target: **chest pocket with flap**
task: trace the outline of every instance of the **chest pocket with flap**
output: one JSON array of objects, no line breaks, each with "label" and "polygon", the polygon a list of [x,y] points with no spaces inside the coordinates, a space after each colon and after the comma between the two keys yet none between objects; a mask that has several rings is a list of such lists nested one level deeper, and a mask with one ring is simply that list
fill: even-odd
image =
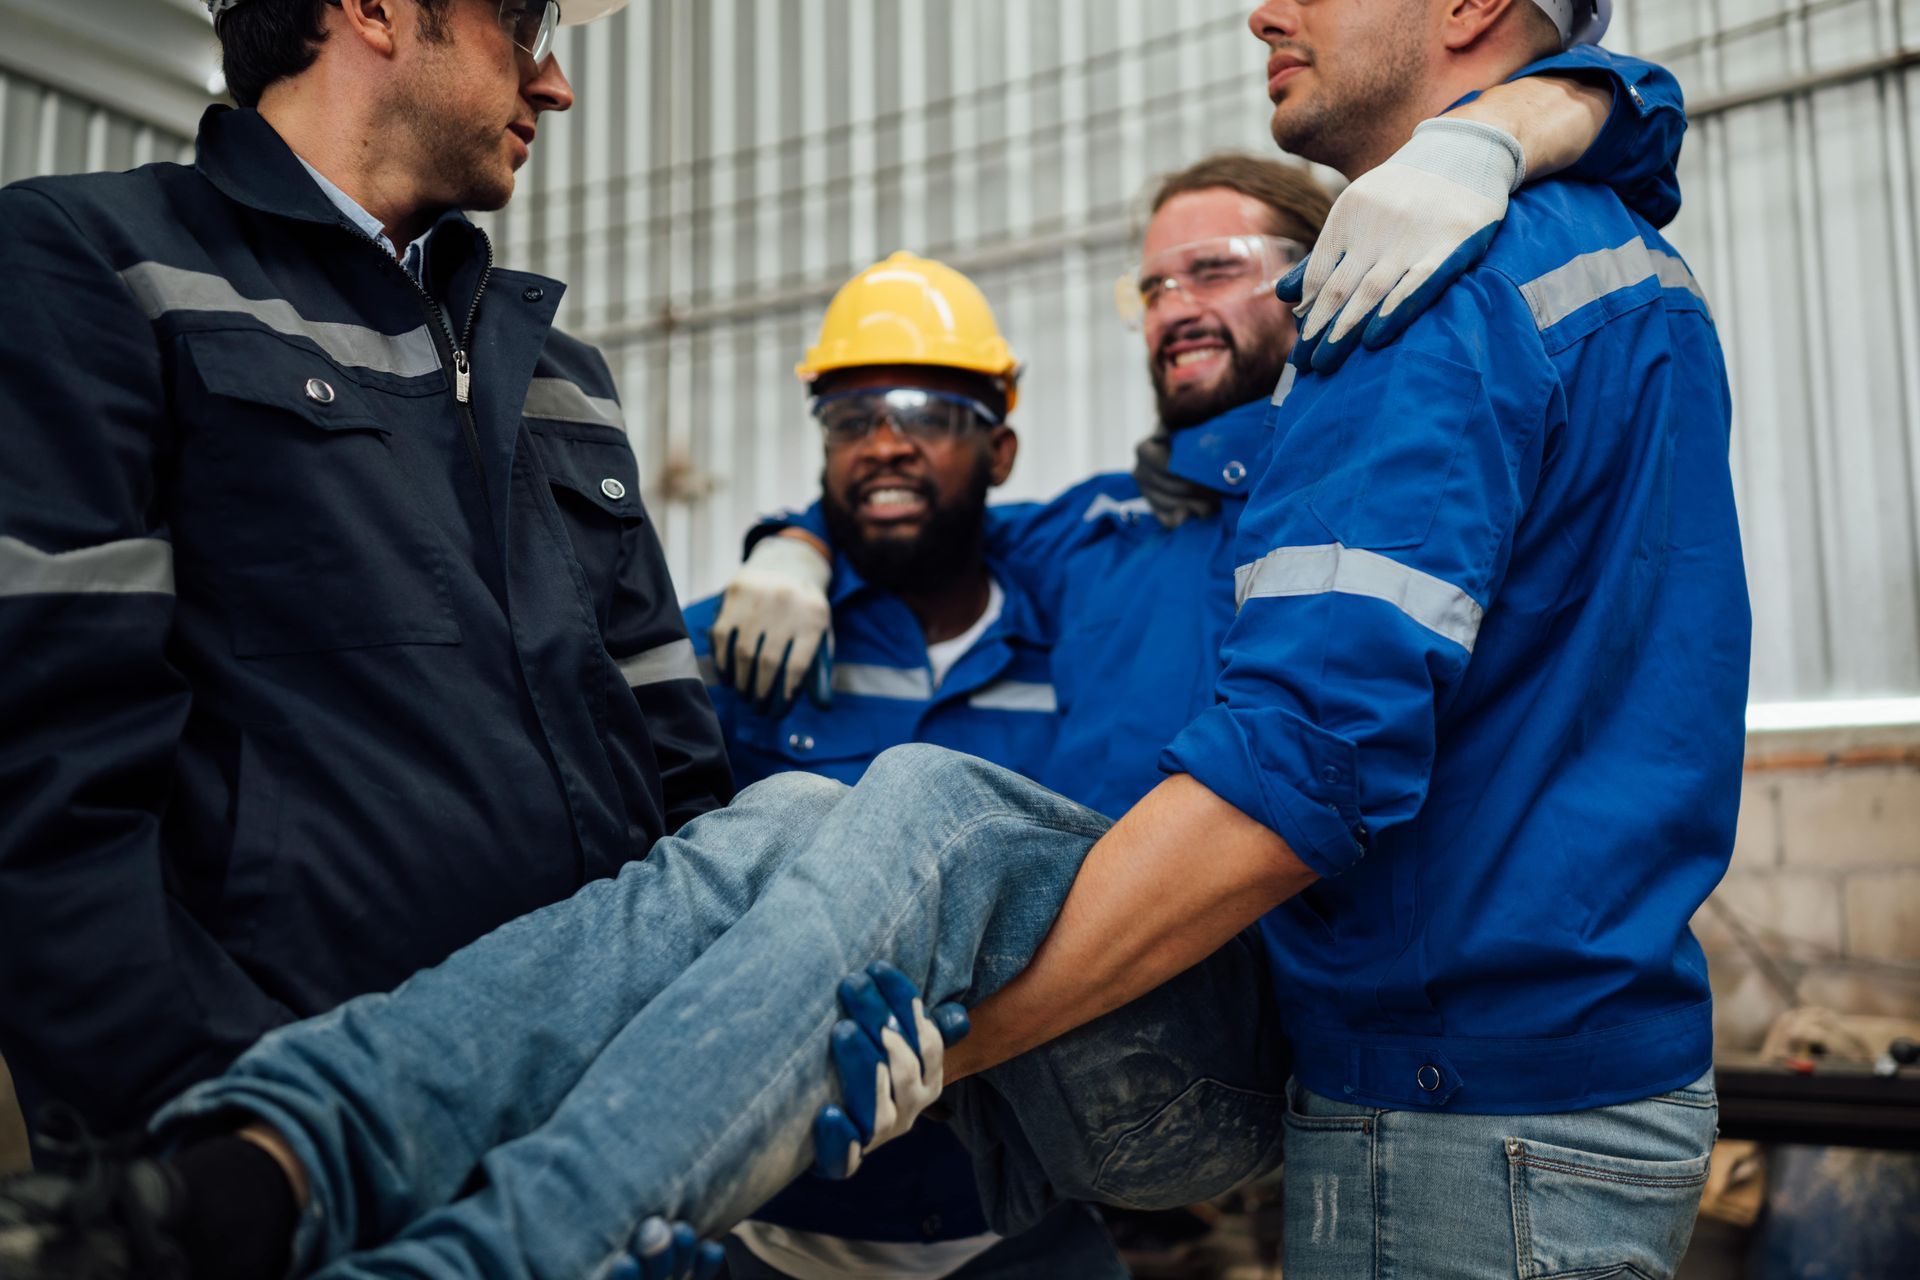
[{"label": "chest pocket with flap", "polygon": [[596,614],[604,628],[608,624],[619,571],[646,517],[639,493],[637,462],[623,430],[617,427],[529,418],[526,422],[571,543],[593,597]]},{"label": "chest pocket with flap", "polygon": [[402,453],[394,447],[394,434],[454,430],[429,397],[446,389],[442,378],[417,379],[396,389],[364,384],[301,344],[251,329],[183,334],[175,403],[181,423],[180,488],[176,541],[199,558],[210,586],[211,606],[227,614],[236,655],[264,656],[394,644],[456,644],[461,636],[449,602],[445,564],[421,505],[426,474],[410,474]]}]

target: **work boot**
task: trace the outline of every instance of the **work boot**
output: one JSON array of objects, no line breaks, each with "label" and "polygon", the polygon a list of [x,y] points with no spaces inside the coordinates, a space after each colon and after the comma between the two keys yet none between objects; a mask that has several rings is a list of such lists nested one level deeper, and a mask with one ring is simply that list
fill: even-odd
[{"label": "work boot", "polygon": [[188,1280],[186,1257],[173,1232],[185,1201],[178,1173],[161,1161],[137,1155],[134,1142],[94,1140],[72,1112],[48,1111],[35,1143],[38,1169],[0,1179],[0,1275],[9,1280]]}]

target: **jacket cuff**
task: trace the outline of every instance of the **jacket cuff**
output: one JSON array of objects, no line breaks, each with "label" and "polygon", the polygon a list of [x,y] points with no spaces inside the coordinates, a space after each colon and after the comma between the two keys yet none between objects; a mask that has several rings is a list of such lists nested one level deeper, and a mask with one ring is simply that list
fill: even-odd
[{"label": "jacket cuff", "polygon": [[1606,121],[1596,139],[1563,176],[1602,181],[1633,167],[1637,153],[1647,147],[1646,119],[1661,110],[1683,113],[1676,85],[1656,84],[1655,79],[1667,75],[1661,67],[1635,59],[1618,57],[1594,46],[1582,45],[1529,65],[1509,79],[1545,74],[1578,74],[1584,77],[1604,79],[1612,91],[1613,102]]},{"label": "jacket cuff", "polygon": [[811,534],[827,545],[832,546],[821,504],[817,500],[804,510],[786,509],[763,516],[749,529],[744,538],[742,558],[751,554],[755,546],[764,538],[775,535],[788,528],[796,528]]},{"label": "jacket cuff", "polygon": [[1165,772],[1189,774],[1211,791],[1282,838],[1300,860],[1322,878],[1338,877],[1365,855],[1370,837],[1357,803],[1356,750],[1351,742],[1280,709],[1235,712],[1222,704],[1202,713],[1162,753],[1159,763]]}]

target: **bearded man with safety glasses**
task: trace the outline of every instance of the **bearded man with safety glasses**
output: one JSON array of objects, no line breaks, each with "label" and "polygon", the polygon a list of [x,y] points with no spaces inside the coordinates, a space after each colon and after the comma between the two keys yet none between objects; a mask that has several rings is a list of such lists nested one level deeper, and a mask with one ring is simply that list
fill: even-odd
[{"label": "bearded man with safety glasses", "polygon": [[[552,52],[555,28],[619,10],[614,0],[208,0],[236,110],[213,106],[202,121],[195,164],[23,182],[0,192],[0,266],[24,310],[0,337],[0,410],[10,449],[0,500],[0,724],[0,1044],[31,1120],[57,1101],[99,1130],[133,1125],[185,1087],[218,1073],[267,1031],[403,980],[501,924],[604,877],[733,793],[727,758],[640,494],[614,383],[600,354],[551,327],[563,284],[495,266],[487,237],[461,214],[506,203],[544,114],[569,109],[574,93]],[[148,1198],[149,1217],[178,1228],[168,1258],[120,1259],[140,1276],[177,1274],[180,1250],[200,1274],[284,1271],[292,1210],[270,1156],[230,1138],[200,1146],[180,1167],[215,1193]],[[0,1273],[29,1275],[32,1262],[0,1244]],[[109,1274],[82,1244],[68,1274]]]}]

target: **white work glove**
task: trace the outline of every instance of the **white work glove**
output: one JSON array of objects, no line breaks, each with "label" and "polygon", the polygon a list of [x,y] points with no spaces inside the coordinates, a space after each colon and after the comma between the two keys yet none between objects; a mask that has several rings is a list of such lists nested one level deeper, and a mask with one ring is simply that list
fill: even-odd
[{"label": "white work glove", "polygon": [[1338,369],[1359,341],[1375,351],[1393,342],[1431,303],[1484,256],[1507,213],[1510,194],[1525,180],[1525,155],[1518,141],[1502,129],[1476,121],[1442,117],[1422,122],[1410,141],[1384,163],[1354,181],[1336,201],[1311,256],[1279,283],[1279,297],[1294,303],[1303,323],[1292,359],[1299,368],[1327,374]]},{"label": "white work glove", "polygon": [[831,703],[831,612],[826,592],[831,579],[831,563],[812,546],[792,537],[770,536],[761,539],[725,589],[722,605],[710,634],[714,664],[721,680],[735,688],[752,709],[776,718],[785,714],[804,682],[811,697],[823,708]]},{"label": "white work glove", "polygon": [[852,1177],[867,1154],[909,1131],[919,1116],[939,1098],[944,1085],[944,1048],[966,1036],[971,1026],[964,1007],[950,1001],[927,1012],[917,986],[892,964],[878,961],[841,982],[837,996],[847,1017],[836,1023],[829,1038],[831,1055],[845,1106],[828,1104],[815,1116],[815,1171],[831,1180]]}]

